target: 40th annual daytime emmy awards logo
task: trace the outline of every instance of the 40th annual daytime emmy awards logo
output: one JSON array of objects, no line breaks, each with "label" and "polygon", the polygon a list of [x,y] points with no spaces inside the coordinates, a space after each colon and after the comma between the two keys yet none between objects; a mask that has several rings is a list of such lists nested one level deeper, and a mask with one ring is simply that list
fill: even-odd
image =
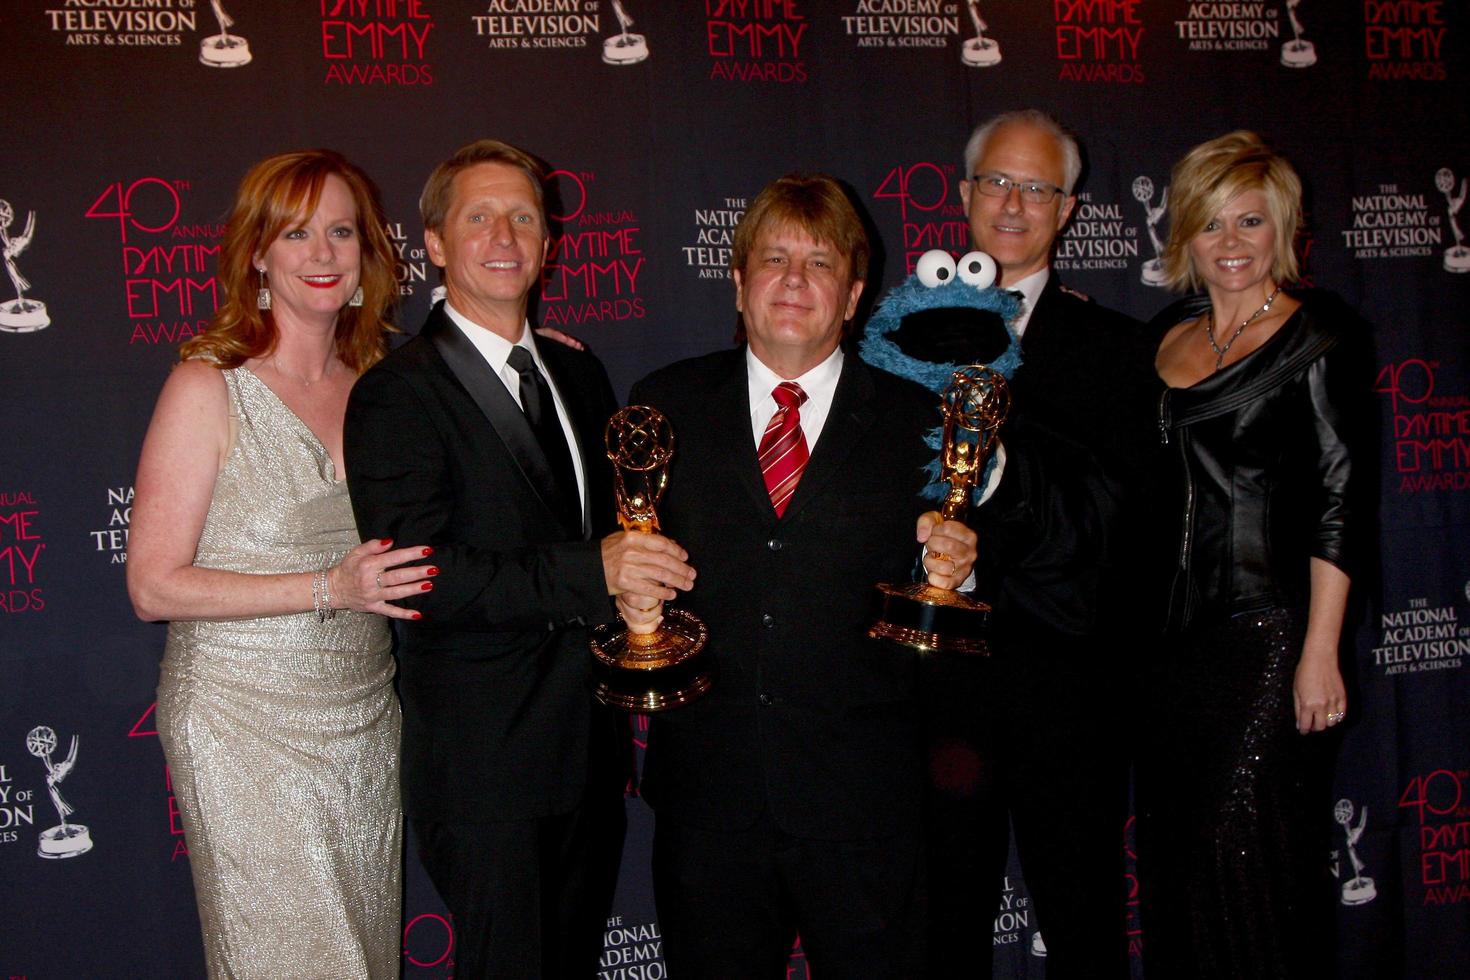
[{"label": "40th annual daytime emmy awards logo", "polygon": [[1284,43],[1281,52],[1281,65],[1292,68],[1305,68],[1314,65],[1317,60],[1315,45],[1303,37],[1304,29],[1297,10],[1302,0],[1286,0],[1287,13],[1293,30],[1293,39]]},{"label": "40th annual daytime emmy awards logo", "polygon": [[1470,249],[1465,244],[1464,234],[1458,220],[1458,216],[1466,201],[1470,179],[1460,179],[1458,192],[1455,191],[1455,175],[1447,166],[1438,170],[1435,175],[1435,186],[1445,197],[1449,224],[1456,243],[1445,251],[1442,264],[1448,272],[1459,273],[1470,272]]},{"label": "40th annual daytime emmy awards logo", "polygon": [[26,299],[25,292],[31,284],[20,272],[16,259],[29,245],[35,230],[35,212],[30,210],[21,234],[12,235],[10,229],[16,214],[8,201],[0,200],[0,251],[6,271],[16,295],[14,300],[0,302],[0,331],[19,333],[35,332],[48,326],[50,322],[45,303],[35,299]]},{"label": "40th annual daytime emmy awards logo", "polygon": [[77,823],[69,823],[67,819],[74,811],[61,794],[60,785],[75,767],[79,745],[79,737],[73,734],[67,758],[58,763],[53,761],[52,754],[59,744],[55,730],[45,726],[37,726],[26,735],[25,742],[28,752],[43,761],[47,771],[46,781],[49,794],[60,820],[59,824],[40,833],[37,853],[41,858],[62,859],[79,856],[91,850],[93,843],[87,826]]},{"label": "40th annual daytime emmy awards logo", "polygon": [[1133,181],[1132,192],[1135,199],[1144,206],[1146,214],[1146,226],[1155,256],[1142,264],[1140,275],[1141,280],[1146,286],[1163,287],[1165,276],[1162,260],[1163,243],[1157,227],[1166,213],[1169,188],[1166,184],[1157,206],[1152,203],[1155,188],[1152,180],[1146,175],[1140,175]]},{"label": "40th annual daytime emmy awards logo", "polygon": [[224,9],[222,0],[210,0],[210,4],[219,26],[219,33],[203,38],[200,42],[199,62],[209,67],[220,68],[232,68],[244,66],[252,60],[249,44],[245,38],[230,33],[228,29],[236,23]]}]

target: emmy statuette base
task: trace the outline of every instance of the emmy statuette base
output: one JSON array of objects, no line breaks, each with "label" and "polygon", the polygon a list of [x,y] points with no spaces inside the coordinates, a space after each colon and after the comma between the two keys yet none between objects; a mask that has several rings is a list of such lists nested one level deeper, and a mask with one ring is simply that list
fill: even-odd
[{"label": "emmy statuette base", "polygon": [[14,300],[0,305],[0,331],[15,333],[26,333],[39,331],[50,325],[50,320],[44,303],[32,300]]},{"label": "emmy statuette base", "polygon": [[40,857],[50,859],[63,859],[78,856],[92,849],[93,845],[87,826],[78,824],[62,824],[41,832],[39,836],[39,844],[37,852]]},{"label": "emmy statuette base", "polygon": [[1446,250],[1444,254],[1443,265],[1445,270],[1454,273],[1465,273],[1470,272],[1470,247],[1456,245]]},{"label": "emmy statuette base", "polygon": [[199,61],[206,66],[220,68],[233,68],[243,66],[251,62],[252,57],[247,40],[237,36],[218,34],[201,39]]},{"label": "emmy statuette base", "polygon": [[939,588],[923,583],[904,586],[884,584],[875,585],[878,619],[868,631],[868,637],[888,640],[924,653],[960,654],[972,656],[989,656],[989,647],[984,637],[991,609],[988,605],[953,591]]},{"label": "emmy statuette base", "polygon": [[701,654],[708,635],[707,627],[696,617],[682,609],[666,608],[660,628],[650,634],[633,634],[620,627],[619,623],[605,624],[592,628],[591,647],[594,657],[595,694],[601,703],[623,710],[652,713],[671,709],[696,700],[711,688],[711,679]]},{"label": "emmy statuette base", "polygon": [[1371,877],[1356,877],[1344,883],[1341,890],[1341,904],[1348,906],[1354,906],[1366,904],[1372,901],[1377,895],[1375,883]]},{"label": "emmy statuette base", "polygon": [[639,34],[627,34],[608,38],[603,45],[602,60],[606,63],[614,65],[630,65],[644,61],[650,56],[644,36]]},{"label": "emmy statuette base", "polygon": [[1000,63],[1002,58],[997,41],[989,39],[972,38],[963,44],[961,53],[962,63],[974,67],[990,67]]},{"label": "emmy statuette base", "polygon": [[1145,262],[1141,268],[1140,275],[1141,282],[1146,285],[1156,287],[1163,286],[1165,279],[1165,274],[1161,260],[1155,258]]},{"label": "emmy statuette base", "polygon": [[1281,64],[1286,67],[1293,68],[1305,68],[1314,65],[1317,60],[1314,44],[1309,41],[1293,40],[1285,43],[1282,48],[1281,55]]}]

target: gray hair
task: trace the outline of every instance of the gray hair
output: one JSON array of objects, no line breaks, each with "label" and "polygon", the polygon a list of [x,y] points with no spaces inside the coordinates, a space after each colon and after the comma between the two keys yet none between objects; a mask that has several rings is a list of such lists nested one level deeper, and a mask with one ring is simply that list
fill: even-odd
[{"label": "gray hair", "polygon": [[1081,173],[1082,166],[1080,148],[1077,139],[1049,114],[1036,109],[1029,108],[1003,113],[993,117],[976,128],[968,140],[964,153],[965,179],[973,179],[976,162],[983,156],[987,143],[996,130],[1006,125],[1017,124],[1031,125],[1047,133],[1055,139],[1062,153],[1064,170],[1064,192],[1069,195],[1073,192]]}]

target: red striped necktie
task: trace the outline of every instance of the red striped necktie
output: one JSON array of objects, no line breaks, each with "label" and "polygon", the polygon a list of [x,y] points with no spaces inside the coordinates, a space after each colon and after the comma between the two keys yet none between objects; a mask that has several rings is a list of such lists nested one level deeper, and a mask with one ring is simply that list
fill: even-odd
[{"label": "red striped necktie", "polygon": [[808,447],[800,424],[799,406],[807,399],[807,395],[797,383],[781,382],[771,393],[779,407],[764,432],[757,452],[765,483],[777,516],[782,516],[809,459]]}]

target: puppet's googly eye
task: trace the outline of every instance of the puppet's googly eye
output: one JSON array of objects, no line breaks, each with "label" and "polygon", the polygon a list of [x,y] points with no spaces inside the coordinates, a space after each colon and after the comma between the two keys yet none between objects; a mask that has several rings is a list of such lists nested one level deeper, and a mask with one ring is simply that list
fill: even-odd
[{"label": "puppet's googly eye", "polygon": [[981,251],[971,251],[957,261],[957,273],[960,281],[978,289],[989,288],[995,281],[997,273],[997,265],[993,258]]},{"label": "puppet's googly eye", "polygon": [[956,271],[955,262],[949,253],[939,248],[925,252],[919,259],[915,267],[915,274],[922,284],[932,288],[947,284],[955,279]]}]

